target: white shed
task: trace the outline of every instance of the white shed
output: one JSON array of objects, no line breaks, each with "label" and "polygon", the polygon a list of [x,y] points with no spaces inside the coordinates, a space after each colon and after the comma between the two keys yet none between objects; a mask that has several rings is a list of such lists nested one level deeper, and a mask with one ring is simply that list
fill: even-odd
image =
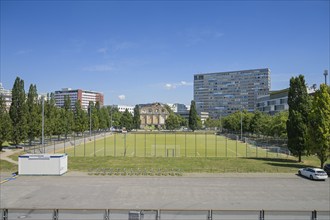
[{"label": "white shed", "polygon": [[19,156],[18,167],[18,174],[21,175],[61,175],[67,172],[67,166],[68,162],[67,161],[68,157],[67,154],[26,154]]}]

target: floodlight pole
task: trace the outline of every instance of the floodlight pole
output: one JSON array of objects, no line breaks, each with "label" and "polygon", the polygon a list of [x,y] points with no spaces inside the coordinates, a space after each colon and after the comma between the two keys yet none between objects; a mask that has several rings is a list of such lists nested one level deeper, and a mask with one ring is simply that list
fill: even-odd
[{"label": "floodlight pole", "polygon": [[325,81],[325,85],[327,85],[327,82],[328,70],[324,70]]},{"label": "floodlight pole", "polygon": [[242,135],[243,137],[243,130],[242,117],[242,105],[241,108],[241,112],[240,110],[241,115],[240,113],[241,118],[240,116],[241,130],[241,142],[243,140]]},{"label": "floodlight pole", "polygon": [[44,138],[44,96],[43,95],[41,96],[42,100],[42,146],[44,149],[44,153],[45,153]]},{"label": "floodlight pole", "polygon": [[90,139],[91,137],[91,115],[92,111],[91,108],[91,104],[89,105],[89,109],[90,123]]}]

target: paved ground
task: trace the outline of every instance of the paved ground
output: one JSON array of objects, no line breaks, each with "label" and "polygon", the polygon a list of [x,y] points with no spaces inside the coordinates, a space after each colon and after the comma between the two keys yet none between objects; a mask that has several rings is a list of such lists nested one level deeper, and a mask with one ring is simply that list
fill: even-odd
[{"label": "paved ground", "polygon": [[66,208],[133,209],[208,209],[235,210],[239,209],[248,210],[315,210],[329,210],[330,204],[330,181],[313,181],[291,174],[240,174],[194,175],[179,177],[129,177],[89,176],[85,174],[69,173],[63,176],[21,176],[14,180],[9,181],[0,185],[1,196],[0,208]]}]

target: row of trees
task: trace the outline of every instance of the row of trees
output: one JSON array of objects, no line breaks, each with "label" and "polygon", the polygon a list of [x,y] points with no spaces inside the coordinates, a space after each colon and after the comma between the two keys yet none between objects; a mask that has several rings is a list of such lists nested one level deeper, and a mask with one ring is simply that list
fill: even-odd
[{"label": "row of trees", "polygon": [[217,120],[207,119],[204,125],[207,127],[215,127],[222,128],[230,132],[239,133],[242,129],[244,133],[249,133],[253,135],[258,135],[269,136],[273,137],[286,138],[286,122],[288,118],[288,112],[286,111],[280,112],[271,117],[271,115],[262,113],[258,111],[252,113],[245,110],[241,112],[239,111],[225,117],[224,116],[221,120]]},{"label": "row of trees", "polygon": [[330,156],[330,87],[322,83],[319,89],[312,95],[308,95],[307,88],[303,74],[297,77],[292,77],[290,81],[290,86],[288,96],[289,111],[280,112],[273,116],[259,112],[250,113],[246,111],[238,112],[232,114],[219,120],[207,119],[204,125],[206,127],[221,127],[231,132],[240,133],[241,127],[245,134],[247,132],[252,134],[284,138],[288,138],[288,147],[292,154],[297,157],[300,163],[303,155],[316,154],[320,161],[321,168]]},{"label": "row of trees", "polygon": [[321,168],[330,156],[330,87],[324,84],[320,84],[320,89],[315,92],[314,96],[308,95],[304,76],[300,75],[299,77],[291,77],[288,97],[289,111],[288,119],[286,124],[287,126],[288,147],[293,154],[298,157],[300,163],[302,155],[316,154],[320,160]]},{"label": "row of trees", "polygon": [[137,105],[135,109],[135,116],[133,117],[127,110],[123,113],[119,112],[117,108],[109,107],[101,107],[99,102],[95,103],[91,102],[87,112],[82,109],[80,101],[74,102],[74,109],[71,108],[71,101],[69,97],[65,97],[63,108],[56,107],[55,102],[54,93],[48,94],[46,100],[38,98],[38,94],[36,85],[31,84],[26,95],[24,88],[24,81],[17,76],[12,91],[12,102],[8,112],[4,98],[0,95],[0,151],[4,142],[7,141],[17,145],[24,141],[28,140],[30,144],[37,138],[41,138],[42,128],[42,111],[44,111],[44,132],[45,136],[62,135],[66,137],[74,132],[78,134],[86,131],[90,129],[93,131],[109,129],[111,126],[116,127],[125,127],[129,130],[140,127],[139,110]]}]

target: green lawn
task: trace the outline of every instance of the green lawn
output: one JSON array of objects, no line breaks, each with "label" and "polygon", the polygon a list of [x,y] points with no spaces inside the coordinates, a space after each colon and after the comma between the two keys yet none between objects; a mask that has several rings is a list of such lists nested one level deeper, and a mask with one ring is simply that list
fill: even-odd
[{"label": "green lawn", "polygon": [[111,156],[115,157],[119,156],[130,157],[210,157],[251,157],[288,158],[287,155],[276,152],[278,151],[272,152],[261,148],[257,148],[251,145],[234,140],[226,139],[225,137],[212,134],[198,134],[190,133],[186,134],[164,133],[145,134],[141,133],[130,133],[128,134],[117,134],[94,141],[94,138],[90,141],[87,137],[85,141],[81,140],[76,142],[76,146],[67,147],[57,152],[60,153],[67,153],[71,156]]},{"label": "green lawn", "polygon": [[112,169],[131,170],[131,169],[135,170],[139,169],[156,170],[160,169],[163,170],[173,170],[171,169],[179,170],[184,173],[217,173],[238,172],[243,173],[256,172],[279,173],[296,173],[298,169],[314,165],[303,163],[299,163],[295,160],[290,159],[262,158],[157,158],[145,157],[147,158],[139,157],[69,157],[69,171],[81,171],[88,172],[88,171],[101,169],[106,170]]},{"label": "green lawn", "polygon": [[12,163],[8,162],[4,160],[0,160],[0,172],[14,172],[18,170],[18,166]]}]

